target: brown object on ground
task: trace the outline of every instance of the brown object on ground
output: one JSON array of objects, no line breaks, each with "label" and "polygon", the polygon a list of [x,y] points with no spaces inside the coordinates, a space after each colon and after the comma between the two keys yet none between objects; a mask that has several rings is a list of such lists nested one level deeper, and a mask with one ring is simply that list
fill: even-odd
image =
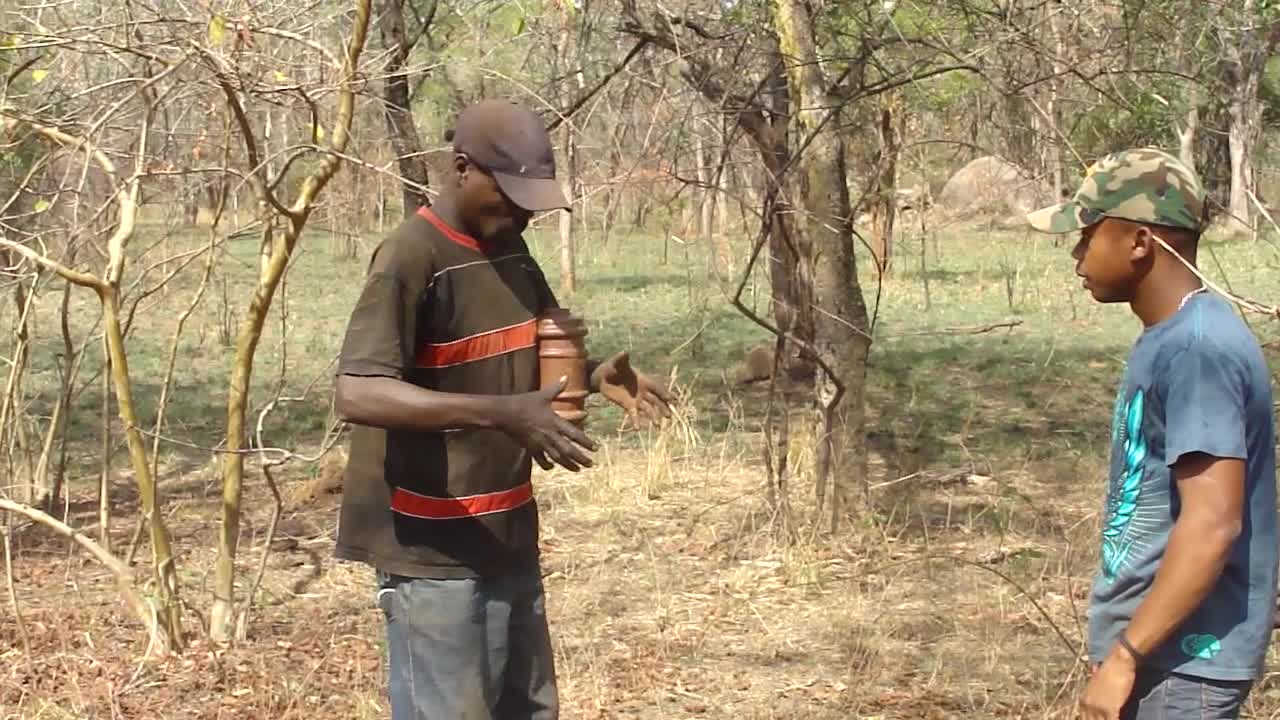
[{"label": "brown object on ground", "polygon": [[771,379],[775,365],[773,344],[761,344],[750,349],[745,356],[743,362],[735,366],[731,372],[731,379],[734,384],[744,384]]},{"label": "brown object on ground", "polygon": [[287,508],[294,509],[315,504],[330,496],[336,496],[342,492],[342,485],[347,456],[340,446],[329,451],[320,461],[315,477],[304,482],[291,484],[285,488],[285,504]]},{"label": "brown object on ground", "polygon": [[587,417],[586,400],[589,393],[586,367],[587,353],[585,345],[585,337],[588,333],[585,322],[571,313],[567,308],[556,308],[549,310],[538,318],[537,328],[540,386],[545,387],[555,384],[563,377],[568,377],[566,388],[553,401],[552,407],[563,418],[580,427],[584,425]]}]

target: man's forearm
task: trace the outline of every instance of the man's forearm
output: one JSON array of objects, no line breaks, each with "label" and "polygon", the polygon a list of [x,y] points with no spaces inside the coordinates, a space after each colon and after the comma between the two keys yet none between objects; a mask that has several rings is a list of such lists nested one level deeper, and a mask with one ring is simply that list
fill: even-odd
[{"label": "man's forearm", "polygon": [[1139,652],[1145,655],[1152,652],[1168,639],[1194,610],[1199,607],[1222,573],[1239,530],[1210,519],[1185,515],[1175,523],[1150,591],[1138,607],[1125,633],[1125,638]]},{"label": "man's forearm", "polygon": [[501,426],[503,415],[502,397],[496,396],[457,394],[428,390],[394,378],[339,375],[335,390],[335,403],[338,414],[348,422],[387,429],[413,430],[430,432],[468,428],[497,428]]}]

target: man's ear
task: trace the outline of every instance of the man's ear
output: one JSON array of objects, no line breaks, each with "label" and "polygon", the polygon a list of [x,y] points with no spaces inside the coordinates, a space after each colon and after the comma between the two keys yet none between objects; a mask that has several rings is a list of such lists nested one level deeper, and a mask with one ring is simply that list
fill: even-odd
[{"label": "man's ear", "polygon": [[471,166],[468,156],[462,153],[459,153],[454,156],[453,163],[459,186],[466,180],[467,174]]},{"label": "man's ear", "polygon": [[1157,242],[1153,233],[1148,227],[1141,225],[1136,225],[1131,240],[1131,261],[1145,261],[1154,257],[1157,250]]}]

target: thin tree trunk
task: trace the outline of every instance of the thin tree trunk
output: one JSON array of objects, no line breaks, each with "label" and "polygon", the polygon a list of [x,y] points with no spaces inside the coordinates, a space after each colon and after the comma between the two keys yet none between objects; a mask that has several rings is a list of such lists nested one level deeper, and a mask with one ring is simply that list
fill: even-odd
[{"label": "thin tree trunk", "polygon": [[[813,339],[812,270],[811,254],[805,233],[796,231],[800,224],[786,194],[781,193],[778,185],[781,175],[789,165],[788,119],[791,115],[791,90],[776,46],[769,49],[769,70],[760,93],[745,105],[716,82],[706,82],[713,69],[703,58],[685,51],[676,40],[669,26],[650,27],[634,5],[623,4],[628,20],[625,32],[648,41],[672,54],[682,77],[714,106],[724,108],[735,123],[743,128],[760,155],[765,171],[761,196],[771,213],[763,220],[768,228],[768,266],[771,288],[771,311],[780,330],[807,343]],[[783,366],[792,377],[810,377],[813,363],[796,350],[795,343],[788,343]]]},{"label": "thin tree trunk", "polygon": [[872,201],[872,228],[876,258],[881,276],[889,273],[893,260],[896,211],[896,187],[899,140],[893,106],[886,105],[881,108],[878,126],[879,148],[877,163],[877,175],[873,185],[875,192]]},{"label": "thin tree trunk", "polygon": [[817,414],[816,482],[819,489],[831,478],[831,530],[839,530],[845,517],[862,509],[866,497],[864,387],[870,342],[865,334],[867,315],[855,268],[854,240],[850,223],[850,200],[845,178],[843,139],[828,114],[831,103],[815,45],[809,6],[800,0],[775,0],[775,24],[783,56],[788,59],[788,74],[793,91],[798,94],[794,116],[798,136],[814,138],[798,161],[800,196],[808,216],[807,228],[814,247],[814,300],[817,307],[814,347],[831,373],[818,372],[815,387]]},{"label": "thin tree trunk", "polygon": [[[104,359],[102,374],[101,431],[100,457],[101,464],[98,493],[99,544],[110,553],[111,548],[110,531],[111,520],[110,503],[111,457],[112,448],[111,443],[111,355],[104,337],[103,346]],[[145,518],[140,519],[145,523]]]},{"label": "thin tree trunk", "polygon": [[[64,373],[62,380],[64,393],[60,399],[64,418],[69,414],[74,390],[73,386],[89,339],[85,339],[86,345],[78,351],[74,347],[69,325],[69,301],[72,287],[71,283],[65,283],[63,292],[59,316],[61,336],[63,341]],[[59,446],[59,458],[55,467],[51,493],[51,502],[56,502],[62,495],[65,480],[69,422],[64,420],[60,429],[58,442]]]},{"label": "thin tree trunk", "polygon": [[[559,212],[560,261],[560,290],[567,295],[574,293],[577,288],[573,220],[572,214],[567,212]],[[564,123],[563,131],[566,165],[566,170],[562,184],[566,196],[572,203],[574,195],[575,140],[571,123]]]},{"label": "thin tree trunk", "polygon": [[1184,122],[1177,131],[1179,140],[1179,160],[1194,172],[1196,168],[1195,153],[1195,145],[1199,122],[1198,94],[1194,88],[1189,89],[1187,97],[1188,107]]},{"label": "thin tree trunk", "polygon": [[[804,343],[812,343],[815,331],[811,258],[808,239],[800,228],[795,211],[782,195],[775,179],[776,174],[771,167],[766,174],[765,193],[779,198],[768,221],[770,225],[768,236],[769,252],[768,264],[774,320],[779,329]],[[814,366],[811,360],[802,354],[795,343],[788,342],[782,365],[791,377],[805,379],[812,377]],[[782,162],[784,156],[776,155],[770,156]],[[781,170],[781,162],[776,166]]]},{"label": "thin tree trunk", "polygon": [[1251,232],[1252,207],[1248,196],[1254,189],[1254,174],[1252,158],[1260,127],[1261,108],[1257,96],[1256,85],[1251,93],[1247,80],[1243,86],[1234,90],[1228,103],[1229,127],[1229,147],[1231,166],[1231,184],[1228,227],[1232,233],[1241,234]]},{"label": "thin tree trunk", "polygon": [[[713,235],[715,239],[715,250],[720,266],[730,278],[734,272],[734,260],[732,246],[729,238],[728,219],[729,202],[731,195],[731,182],[732,166],[729,162],[730,155],[722,153],[721,158],[726,162],[717,164],[715,187],[715,222],[713,228]],[[727,143],[728,133],[724,133],[721,138]]]},{"label": "thin tree trunk", "polygon": [[[10,482],[17,482],[16,462],[13,453],[17,446],[18,425],[22,420],[21,400],[23,381],[29,355],[29,316],[33,309],[36,295],[35,280],[29,292],[24,289],[22,282],[15,283],[14,298],[17,317],[14,354],[5,388],[5,394],[0,403],[0,434],[8,435],[2,439],[16,438],[14,442],[4,442],[3,449]],[[0,254],[7,267],[15,264],[10,253]],[[28,501],[33,500],[35,488],[28,483],[26,494]]]},{"label": "thin tree trunk", "polygon": [[1234,233],[1246,233],[1252,230],[1253,207],[1250,198],[1256,187],[1253,159],[1261,134],[1262,108],[1259,90],[1267,62],[1280,40],[1280,23],[1267,17],[1272,11],[1255,0],[1244,0],[1237,12],[1220,14],[1217,19],[1222,23],[1220,36],[1223,53],[1221,67],[1229,96],[1227,100],[1229,154],[1231,170],[1228,229]]},{"label": "thin tree trunk", "polygon": [[111,363],[111,376],[114,387],[118,414],[124,426],[131,463],[137,481],[143,516],[149,528],[156,587],[156,612],[165,650],[181,648],[183,644],[176,564],[160,509],[156,481],[152,474],[133,399],[126,352],[120,322],[117,285],[109,284],[101,291],[107,342]]},{"label": "thin tree trunk", "polygon": [[[119,415],[122,420],[143,513],[152,532],[153,567],[155,584],[154,595],[149,611],[153,618],[143,619],[154,631],[153,636],[162,652],[181,647],[183,640],[177,590],[177,574],[156,491],[155,479],[149,465],[134,406],[119,306],[119,291],[127,258],[126,248],[135,231],[150,118],[155,109],[154,104],[147,108],[139,134],[138,150],[133,175],[119,187],[115,195],[119,206],[116,228],[107,242],[107,264],[101,278],[73,270],[26,247],[0,237],[0,244],[57,273],[70,282],[95,289],[101,303],[105,333],[106,359],[110,364],[109,377],[115,391]],[[27,121],[31,128],[55,142],[80,148],[114,179],[117,175],[114,164],[106,154],[94,147],[91,141],[71,136],[60,130]],[[30,517],[37,518],[43,514],[30,509],[23,511]],[[87,539],[77,534],[76,539],[83,545]],[[97,551],[104,549],[88,540]]]},{"label": "thin tree trunk", "polygon": [[1065,45],[1063,39],[1059,6],[1055,4],[1048,4],[1044,7],[1049,15],[1049,24],[1054,43],[1054,53],[1052,65],[1053,79],[1048,83],[1047,90],[1048,95],[1045,111],[1048,119],[1054,126],[1049,133],[1048,161],[1049,170],[1052,176],[1053,203],[1061,202],[1063,195],[1063,180],[1062,143],[1059,130],[1061,126],[1059,96],[1062,76],[1065,71],[1063,58]]},{"label": "thin tree trunk", "polygon": [[[409,56],[417,40],[408,39],[404,17],[404,0],[383,0],[380,4],[380,31],[384,47],[389,50],[383,86],[383,95],[386,105],[385,120],[401,177],[413,184],[402,182],[403,209],[406,217],[416,212],[418,208],[431,205],[425,189],[428,185],[428,165],[423,146],[413,120],[408,65]],[[424,21],[429,26],[437,4],[432,0]]]},{"label": "thin tree trunk", "polygon": [[[246,414],[254,360],[267,313],[318,196],[334,176],[349,143],[355,104],[354,85],[358,61],[364,46],[371,12],[371,0],[355,0],[352,33],[346,48],[338,84],[337,105],[330,145],[338,154],[326,154],[318,167],[303,181],[287,218],[281,238],[272,234],[273,211],[267,198],[268,188],[260,174],[251,176],[264,226],[259,280],[237,337],[235,354],[228,384],[226,433],[224,437],[222,514],[218,537],[218,556],[215,569],[214,600],[210,610],[210,635],[216,642],[232,642],[234,635],[234,596],[235,560],[238,545],[245,458],[243,452],[246,439]],[[234,91],[224,84],[229,102],[236,102]]]},{"label": "thin tree trunk", "polygon": [[698,187],[695,195],[698,209],[698,233],[711,251],[713,273],[718,274],[722,271],[715,253],[713,235],[714,208],[712,203],[713,195],[711,188],[711,175],[705,141],[701,134],[697,134],[695,144],[695,176],[698,182]]}]

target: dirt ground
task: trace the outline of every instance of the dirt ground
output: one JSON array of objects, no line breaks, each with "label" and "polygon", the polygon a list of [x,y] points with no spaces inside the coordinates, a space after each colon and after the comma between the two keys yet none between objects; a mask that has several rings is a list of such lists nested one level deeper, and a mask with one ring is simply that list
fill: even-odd
[{"label": "dirt ground", "polygon": [[[967,468],[927,468],[872,484],[876,514],[837,537],[812,536],[811,524],[797,520],[789,537],[768,510],[760,462],[751,442],[706,445],[676,430],[641,432],[638,448],[605,451],[598,467],[580,474],[540,472],[535,479],[543,521],[544,566],[565,719],[650,718],[1070,718],[1081,678],[1080,643],[1098,520],[1091,490],[1070,485],[1098,461],[1055,457],[988,472]],[[38,527],[18,532],[14,573],[22,619],[18,624],[7,601],[0,622],[0,718],[388,718],[381,659],[383,636],[369,568],[335,561],[331,556],[338,498],[301,477],[286,484],[290,500],[246,640],[230,650],[212,646],[200,633],[212,578],[217,479],[208,467],[168,482],[169,525],[187,560],[181,570],[191,645],[169,657],[144,660],[145,639],[119,600],[109,572]],[[244,525],[240,575],[246,584],[260,559],[270,502],[255,483]],[[72,499],[72,523],[91,527],[95,501],[87,491]],[[812,492],[796,477],[792,512],[798,519],[812,515]],[[1256,694],[1252,717],[1270,717],[1276,693],[1269,680]],[[116,514],[132,518],[132,500],[123,481]],[[117,521],[112,542],[127,546],[132,527]],[[874,474],[884,477],[882,460],[872,457]]]}]

